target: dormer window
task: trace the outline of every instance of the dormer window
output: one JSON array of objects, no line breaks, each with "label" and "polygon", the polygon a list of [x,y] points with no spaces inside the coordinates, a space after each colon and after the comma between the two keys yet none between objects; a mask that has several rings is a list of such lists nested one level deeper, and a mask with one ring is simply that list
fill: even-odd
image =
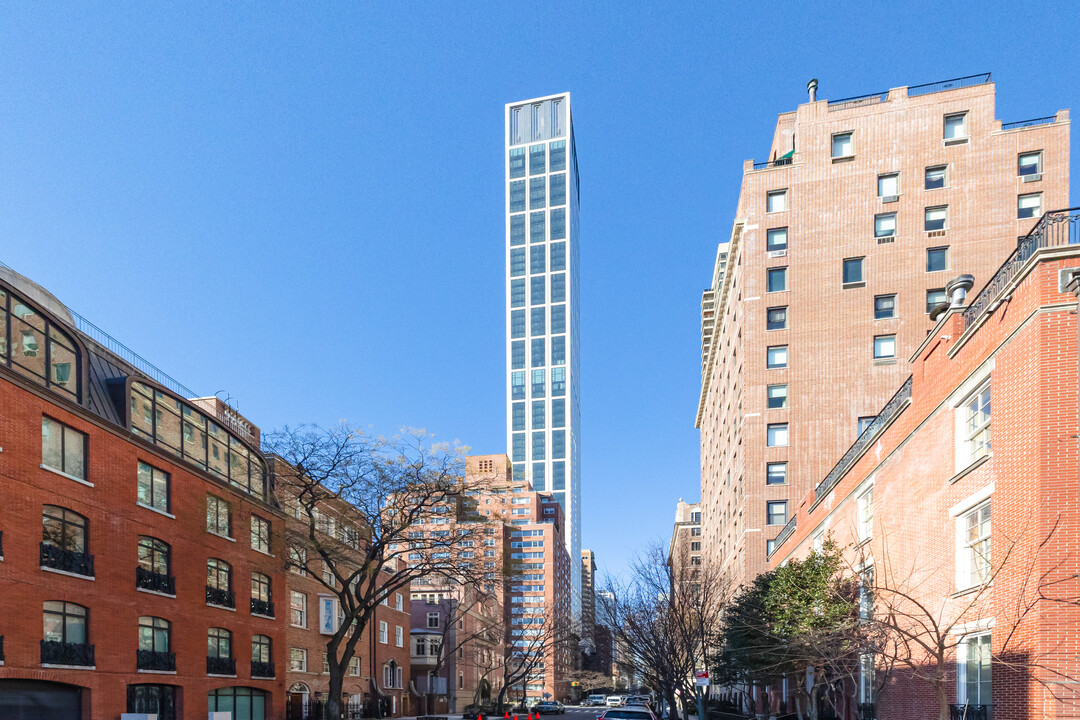
[{"label": "dormer window", "polygon": [[79,364],[79,352],[73,338],[57,325],[17,296],[4,290],[0,290],[0,363],[33,380],[55,392],[77,402],[81,399]]}]

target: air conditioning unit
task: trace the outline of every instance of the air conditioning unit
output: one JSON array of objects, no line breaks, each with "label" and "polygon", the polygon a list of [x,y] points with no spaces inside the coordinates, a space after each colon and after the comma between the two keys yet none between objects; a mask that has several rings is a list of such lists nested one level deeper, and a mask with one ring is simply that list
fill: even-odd
[{"label": "air conditioning unit", "polygon": [[927,231],[927,238],[936,238],[945,237],[946,233],[946,229],[939,229],[941,230]]},{"label": "air conditioning unit", "polygon": [[786,248],[781,250],[776,250],[768,251],[766,255],[770,258],[786,257],[787,252]]},{"label": "air conditioning unit", "polygon": [[899,196],[882,196],[882,203],[893,203],[899,201]]},{"label": "air conditioning unit", "polygon": [[895,240],[895,236],[886,236],[877,238],[877,244],[884,244],[893,243]]},{"label": "air conditioning unit", "polygon": [[1041,174],[1035,174],[1023,176],[1023,182],[1026,183],[1039,181],[1043,178]]}]

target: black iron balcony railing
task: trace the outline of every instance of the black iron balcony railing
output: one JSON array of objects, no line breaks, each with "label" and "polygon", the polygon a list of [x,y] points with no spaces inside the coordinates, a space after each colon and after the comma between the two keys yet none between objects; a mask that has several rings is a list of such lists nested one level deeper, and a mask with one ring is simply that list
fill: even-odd
[{"label": "black iron balcony railing", "polygon": [[136,566],[136,587],[140,589],[171,595],[175,595],[175,578],[171,576],[151,571],[146,569],[141,566]]},{"label": "black iron balcony railing", "polygon": [[206,602],[211,605],[229,608],[235,608],[235,600],[234,593],[229,590],[221,589],[210,586],[206,586]]},{"label": "black iron balcony railing", "polygon": [[214,657],[208,656],[206,665],[208,674],[223,675],[236,675],[236,670],[235,659],[230,657]]},{"label": "black iron balcony railing", "polygon": [[275,668],[273,662],[251,661],[251,678],[275,678]]},{"label": "black iron balcony railing", "polygon": [[0,558],[4,557],[3,556],[3,531],[0,531]]},{"label": "black iron balcony railing", "polygon": [[40,547],[40,566],[88,577],[94,577],[94,556],[89,554],[65,549],[58,546],[41,542]]},{"label": "black iron balcony railing", "polygon": [[1048,124],[1053,124],[1056,120],[1056,116],[1046,116],[1022,121],[1018,121],[1002,124],[1002,129],[1005,130],[1017,129]]},{"label": "black iron balcony railing", "polygon": [[41,640],[41,660],[42,664],[94,667],[95,662],[94,645]]},{"label": "black iron balcony railing", "polygon": [[991,80],[991,73],[983,73],[979,74],[908,87],[907,93],[908,97],[914,97],[949,90],[967,87],[989,83]]},{"label": "black iron balcony railing", "polygon": [[3,663],[5,661],[4,650],[4,636],[0,635],[0,663]]},{"label": "black iron balcony railing", "polygon": [[783,544],[795,531],[797,527],[797,516],[792,516],[781,531],[774,540],[772,545],[773,549],[769,556],[771,559],[772,554],[776,552]]},{"label": "black iron balcony railing", "polygon": [[175,653],[162,651],[144,650],[137,650],[137,668],[141,670],[166,671],[176,671],[176,662]]},{"label": "black iron balcony railing", "polygon": [[990,705],[958,704],[953,704],[949,706],[950,720],[989,720],[990,715],[989,711]]},{"label": "black iron balcony railing", "polygon": [[753,169],[756,170],[766,169],[791,165],[794,159],[790,156],[784,156],[786,157],[779,158],[775,160],[758,162],[753,163]]},{"label": "black iron balcony railing", "polygon": [[859,720],[875,720],[875,713],[876,711],[874,703],[859,703],[857,707]]},{"label": "black iron balcony railing", "polygon": [[255,598],[251,598],[250,603],[250,613],[260,615],[272,618],[275,617],[274,612],[274,606],[272,602],[268,600],[263,600]]},{"label": "black iron balcony railing", "polygon": [[970,303],[963,315],[964,329],[971,327],[985,311],[993,311],[1000,302],[1004,291],[1029,259],[1040,249],[1080,243],[1080,207],[1046,212],[1032,230],[1019,241],[1017,247]]}]

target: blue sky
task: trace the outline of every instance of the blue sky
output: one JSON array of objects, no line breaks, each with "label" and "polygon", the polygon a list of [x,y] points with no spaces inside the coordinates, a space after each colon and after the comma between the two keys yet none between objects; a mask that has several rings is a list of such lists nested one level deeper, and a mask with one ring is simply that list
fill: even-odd
[{"label": "blue sky", "polygon": [[263,429],[290,423],[351,421],[385,434],[412,425],[485,453],[505,451],[504,407],[502,122],[504,102],[570,90],[581,172],[583,542],[612,570],[649,539],[667,540],[677,498],[698,496],[698,444],[693,422],[699,387],[699,297],[710,278],[716,246],[729,232],[744,158],[765,159],[776,115],[806,100],[806,80],[820,77],[819,97],[836,98],[988,71],[997,82],[999,119],[1020,120],[1080,106],[1075,3],[950,3],[802,3],[515,3],[192,3],[6,4],[0,12],[0,259],[42,284],[68,304],[200,394],[224,390]]}]

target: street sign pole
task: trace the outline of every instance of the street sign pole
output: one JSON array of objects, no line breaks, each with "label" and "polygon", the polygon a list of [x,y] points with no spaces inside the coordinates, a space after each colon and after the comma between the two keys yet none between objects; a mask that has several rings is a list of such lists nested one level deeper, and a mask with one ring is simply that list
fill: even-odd
[{"label": "street sign pole", "polygon": [[698,720],[707,720],[705,713],[704,702],[704,692],[703,688],[709,686],[709,674],[706,669],[705,671],[697,671],[695,674],[695,693],[697,702]]}]

